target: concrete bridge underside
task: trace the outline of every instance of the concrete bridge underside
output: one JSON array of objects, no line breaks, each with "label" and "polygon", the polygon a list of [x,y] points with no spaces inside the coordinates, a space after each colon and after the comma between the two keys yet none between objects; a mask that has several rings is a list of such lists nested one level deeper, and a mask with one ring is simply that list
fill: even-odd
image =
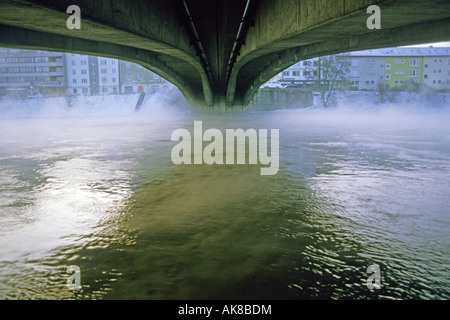
[{"label": "concrete bridge underside", "polygon": [[[259,86],[275,75],[296,62],[318,56],[357,50],[450,40],[450,0],[214,0],[5,0],[0,0],[0,46],[19,48],[82,53],[117,58],[138,63],[160,75],[178,87],[192,105],[215,108],[240,107],[247,105]],[[381,10],[381,29],[368,30],[366,23],[369,16],[366,9],[371,5],[378,5]],[[66,11],[71,4],[81,8],[81,29],[70,29],[65,25],[69,15]]]}]

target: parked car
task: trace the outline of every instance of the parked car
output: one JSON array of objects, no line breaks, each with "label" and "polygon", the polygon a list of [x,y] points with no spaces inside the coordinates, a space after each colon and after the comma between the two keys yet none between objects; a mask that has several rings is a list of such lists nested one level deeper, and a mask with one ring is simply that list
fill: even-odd
[{"label": "parked car", "polygon": [[268,82],[263,85],[264,88],[282,88],[282,87],[281,83],[277,82]]}]

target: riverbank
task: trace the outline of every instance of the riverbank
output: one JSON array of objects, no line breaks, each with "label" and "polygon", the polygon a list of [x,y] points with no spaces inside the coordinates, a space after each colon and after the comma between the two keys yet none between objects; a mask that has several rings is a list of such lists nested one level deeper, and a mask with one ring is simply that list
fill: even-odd
[{"label": "riverbank", "polygon": [[[26,99],[20,100],[12,100],[4,99],[0,100],[0,116],[5,117],[35,117],[44,116],[48,117],[71,116],[120,115],[133,114],[140,94],[123,94],[122,95],[82,96]],[[390,107],[398,109],[425,108],[441,108],[450,106],[450,93],[433,93],[435,94],[399,92],[394,96],[386,96],[383,101],[378,92],[368,91],[348,91],[339,93],[334,108],[376,109]],[[309,108],[321,108],[319,96],[310,90],[269,88],[259,90],[247,108],[240,110],[246,112]],[[191,109],[179,90],[174,87],[169,87],[154,93],[147,95],[139,113],[155,113],[171,111],[190,113],[196,111]]]}]

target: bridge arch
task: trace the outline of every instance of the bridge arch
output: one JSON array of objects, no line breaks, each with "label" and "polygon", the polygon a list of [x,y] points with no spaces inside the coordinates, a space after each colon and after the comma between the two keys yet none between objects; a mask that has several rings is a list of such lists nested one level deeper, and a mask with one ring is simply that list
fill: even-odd
[{"label": "bridge arch", "polygon": [[[262,83],[298,61],[320,56],[351,51],[448,40],[450,32],[450,2],[446,0],[248,0],[98,0],[2,0],[0,4],[0,45],[9,47],[41,49],[89,54],[117,58],[137,63],[153,71],[177,86],[191,104],[210,107],[246,106]],[[81,30],[70,30],[66,26],[67,15],[66,10],[71,5],[78,5],[81,9]],[[381,30],[368,29],[366,23],[368,18],[367,7],[377,4],[381,9]]]}]

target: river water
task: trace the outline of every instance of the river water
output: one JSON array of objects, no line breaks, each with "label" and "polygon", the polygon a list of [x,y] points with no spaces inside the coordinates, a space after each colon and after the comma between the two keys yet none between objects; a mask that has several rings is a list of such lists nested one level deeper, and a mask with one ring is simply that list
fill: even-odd
[{"label": "river water", "polygon": [[[175,111],[85,115],[0,118],[0,299],[450,299],[450,266],[450,111],[442,109],[408,109],[384,108],[363,111],[351,109],[325,111],[316,109],[213,115],[194,115]],[[194,120],[203,120],[203,128],[280,129],[280,169],[275,176],[261,176],[260,165],[173,165],[170,154],[175,143],[170,140],[173,129],[184,128],[192,131]],[[67,268],[73,264],[80,268],[80,290],[69,289]],[[378,264],[381,275],[379,289],[369,289],[367,268]]]}]

